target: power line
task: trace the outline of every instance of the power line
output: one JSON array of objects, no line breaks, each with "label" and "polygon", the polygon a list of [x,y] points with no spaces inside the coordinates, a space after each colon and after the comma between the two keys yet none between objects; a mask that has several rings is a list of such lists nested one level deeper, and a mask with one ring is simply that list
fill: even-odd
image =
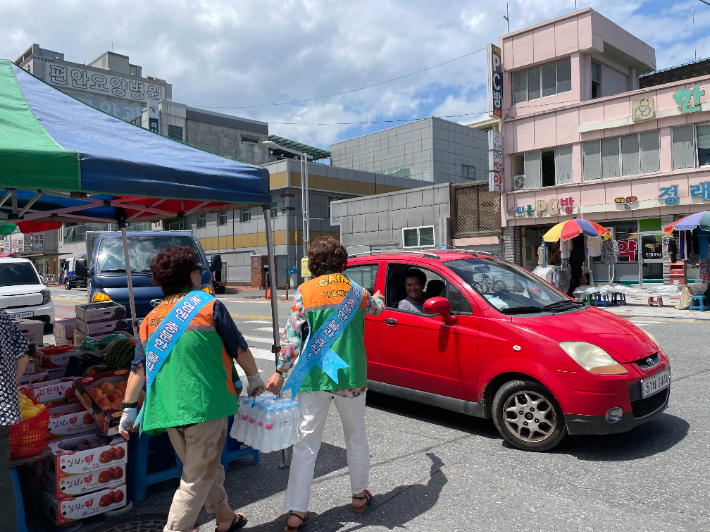
[{"label": "power line", "polygon": [[207,109],[243,109],[269,107],[297,104],[324,99],[351,93],[385,84],[412,76],[450,63],[467,57],[487,49],[485,47],[439,64],[384,81],[362,87],[341,92],[323,96],[287,102],[257,105],[241,106],[196,106]]}]

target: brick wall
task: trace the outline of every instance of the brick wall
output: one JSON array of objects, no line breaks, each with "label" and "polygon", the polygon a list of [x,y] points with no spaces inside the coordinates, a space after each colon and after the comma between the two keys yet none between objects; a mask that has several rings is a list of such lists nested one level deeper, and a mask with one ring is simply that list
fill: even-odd
[{"label": "brick wall", "polygon": [[251,282],[250,284],[251,288],[257,288],[265,286],[264,272],[264,267],[268,265],[268,256],[264,255],[262,256],[251,257]]}]

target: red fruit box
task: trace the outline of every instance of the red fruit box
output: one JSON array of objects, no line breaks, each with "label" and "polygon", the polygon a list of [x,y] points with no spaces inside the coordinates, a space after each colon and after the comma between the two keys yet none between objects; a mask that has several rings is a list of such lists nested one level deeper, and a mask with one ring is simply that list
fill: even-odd
[{"label": "red fruit box", "polygon": [[40,362],[44,368],[65,368],[68,364],[71,358],[82,353],[82,352],[72,345],[64,345],[62,346],[50,346],[44,347],[38,350],[38,354]]},{"label": "red fruit box", "polygon": [[[102,431],[109,436],[118,434],[118,426],[122,413],[122,402],[126,384],[130,371],[123,369],[77,379],[77,398],[93,416]],[[142,406],[143,396],[143,391],[138,402]]]},{"label": "red fruit box", "polygon": [[73,399],[75,395],[75,378],[63,378],[60,379],[26,385],[21,387],[21,391],[24,391],[28,398],[32,399],[35,403],[55,403]]},{"label": "red fruit box", "polygon": [[39,372],[41,373],[27,374],[23,375],[19,383],[20,387],[25,387],[29,385],[39,383],[46,382],[50,380],[50,375],[46,372]]},{"label": "red fruit box", "polygon": [[75,402],[70,404],[54,407],[51,413],[49,423],[47,441],[69,435],[98,431],[98,426],[93,417],[85,408],[82,404]]},{"label": "red fruit box", "polygon": [[[120,436],[111,437],[97,434],[88,434],[53,441],[47,444],[52,454],[44,459],[44,466],[53,471],[59,471],[68,474],[76,474],[95,471],[109,467],[125,464],[127,460],[127,442]],[[87,446],[83,441],[89,442]]]},{"label": "red fruit box", "polygon": [[125,484],[116,488],[103,490],[82,496],[58,501],[49,493],[42,491],[42,505],[48,515],[55,525],[62,525],[74,521],[83,519],[123,507],[127,504],[127,489]]},{"label": "red fruit box", "polygon": [[58,501],[73,497],[81,496],[98,490],[113,489],[126,483],[126,464],[125,464],[94,471],[72,475],[59,471],[55,471],[42,465],[42,487],[51,494],[54,499]]}]

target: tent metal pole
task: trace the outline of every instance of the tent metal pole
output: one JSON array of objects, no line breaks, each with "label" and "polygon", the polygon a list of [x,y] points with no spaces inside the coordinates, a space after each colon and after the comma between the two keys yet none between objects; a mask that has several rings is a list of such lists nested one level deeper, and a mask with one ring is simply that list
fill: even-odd
[{"label": "tent metal pole", "polygon": [[120,224],[124,251],[126,271],[129,294],[129,298],[131,314],[131,320],[135,338],[140,342],[139,330],[137,324],[135,305],[134,293],[132,280],[131,267],[130,263],[125,222]]}]

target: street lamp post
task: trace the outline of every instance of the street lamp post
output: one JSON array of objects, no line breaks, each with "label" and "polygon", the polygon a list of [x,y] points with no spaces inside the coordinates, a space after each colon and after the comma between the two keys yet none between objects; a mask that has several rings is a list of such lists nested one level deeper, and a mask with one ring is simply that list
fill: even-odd
[{"label": "street lamp post", "polygon": [[300,158],[302,170],[301,177],[302,206],[303,224],[303,235],[304,257],[307,257],[310,241],[309,204],[310,206],[309,196],[308,173],[308,159],[313,160],[312,156],[304,152],[300,152],[280,145],[272,141],[267,140],[261,143],[272,149],[278,149],[299,156]]}]

